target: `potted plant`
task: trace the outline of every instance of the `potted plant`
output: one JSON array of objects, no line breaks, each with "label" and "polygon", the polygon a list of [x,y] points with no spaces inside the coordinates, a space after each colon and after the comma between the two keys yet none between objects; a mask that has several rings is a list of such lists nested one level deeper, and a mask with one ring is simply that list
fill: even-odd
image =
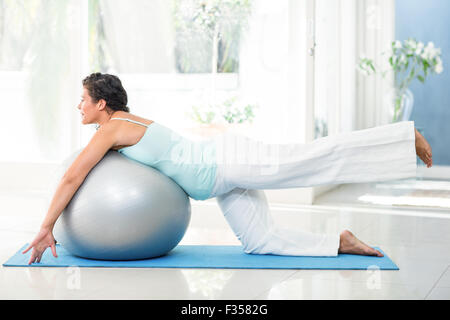
[{"label": "potted plant", "polygon": [[412,111],[413,103],[413,95],[408,87],[415,78],[424,84],[427,76],[431,73],[441,74],[443,70],[443,63],[441,59],[441,49],[435,47],[433,42],[428,42],[427,46],[413,38],[409,38],[402,43],[398,40],[391,43],[391,47],[389,52],[384,52],[380,55],[387,57],[384,61],[386,67],[383,71],[381,66],[376,66],[373,60],[366,57],[360,57],[358,68],[364,75],[370,75],[380,73],[384,79],[389,71],[394,73],[394,87],[392,117],[392,122],[405,121],[409,120]]}]

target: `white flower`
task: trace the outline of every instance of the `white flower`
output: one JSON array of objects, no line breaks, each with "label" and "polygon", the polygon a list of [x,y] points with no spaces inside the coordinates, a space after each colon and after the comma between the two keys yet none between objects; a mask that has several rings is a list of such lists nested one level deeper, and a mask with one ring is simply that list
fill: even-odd
[{"label": "white flower", "polygon": [[404,54],[403,53],[400,57],[398,62],[400,63],[398,64],[403,64],[405,63],[407,59],[406,60],[406,55]]},{"label": "white flower", "polygon": [[401,42],[397,40],[396,42],[395,40],[394,47],[394,48],[399,49],[403,48],[402,47],[402,43]]},{"label": "white flower", "polygon": [[411,48],[412,50],[416,50],[415,49],[417,45],[416,41],[412,39],[409,39],[405,41],[405,46],[407,46]]},{"label": "white flower", "polygon": [[422,51],[424,48],[424,43],[420,42],[417,45],[415,52],[415,55],[421,55]]},{"label": "white flower", "polygon": [[443,65],[442,61],[438,56],[437,58],[437,63],[434,68],[434,71],[438,74],[442,73],[443,71]]},{"label": "white flower", "polygon": [[408,49],[404,52],[408,55],[410,55],[414,53],[415,49],[409,48],[408,46]]},{"label": "white flower", "polygon": [[421,55],[422,58],[426,60],[432,60],[437,57],[440,53],[440,49],[435,49],[433,45],[428,45],[424,50],[422,54]]}]

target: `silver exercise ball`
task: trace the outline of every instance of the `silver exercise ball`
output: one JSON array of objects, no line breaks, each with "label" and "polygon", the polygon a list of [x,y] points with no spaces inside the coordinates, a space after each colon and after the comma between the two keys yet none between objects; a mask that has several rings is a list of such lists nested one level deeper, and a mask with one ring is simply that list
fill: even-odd
[{"label": "silver exercise ball", "polygon": [[[57,221],[54,230],[55,239],[72,254],[85,258],[105,260],[130,260],[145,259],[164,255],[174,248],[181,240],[185,233],[191,217],[191,205],[186,192],[170,178],[153,168],[127,158],[116,151],[110,150],[104,157],[90,172]],[[69,166],[80,152],[80,150],[65,161],[65,167]]]}]

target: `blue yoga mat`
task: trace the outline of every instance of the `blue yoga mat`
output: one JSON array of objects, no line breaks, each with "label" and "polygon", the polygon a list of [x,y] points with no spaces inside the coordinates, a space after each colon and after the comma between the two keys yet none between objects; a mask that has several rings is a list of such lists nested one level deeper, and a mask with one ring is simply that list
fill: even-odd
[{"label": "blue yoga mat", "polygon": [[383,253],[384,257],[377,257],[346,254],[340,254],[336,257],[315,257],[293,256],[264,255],[248,254],[244,253],[241,246],[203,245],[180,245],[164,256],[150,259],[126,261],[112,261],[85,259],[72,255],[57,243],[57,250],[58,258],[53,257],[51,250],[47,249],[42,258],[40,263],[27,264],[31,254],[31,250],[25,254],[21,253],[29,244],[23,246],[20,250],[2,265],[8,267],[93,267],[156,268],[224,268],[247,269],[362,269],[399,270],[395,263],[378,248],[376,249]]}]

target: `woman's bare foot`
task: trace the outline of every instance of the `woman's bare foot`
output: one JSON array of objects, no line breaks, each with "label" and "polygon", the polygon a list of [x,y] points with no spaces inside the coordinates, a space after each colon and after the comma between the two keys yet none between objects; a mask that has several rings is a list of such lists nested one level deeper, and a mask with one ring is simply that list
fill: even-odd
[{"label": "woman's bare foot", "polygon": [[338,253],[343,253],[361,255],[375,256],[379,257],[383,257],[383,254],[377,250],[372,248],[364,243],[358,239],[348,230],[344,230],[340,235],[340,243]]},{"label": "woman's bare foot", "polygon": [[415,129],[415,139],[416,153],[419,157],[427,166],[429,169],[432,165],[432,152],[431,148],[429,144],[423,136]]}]

